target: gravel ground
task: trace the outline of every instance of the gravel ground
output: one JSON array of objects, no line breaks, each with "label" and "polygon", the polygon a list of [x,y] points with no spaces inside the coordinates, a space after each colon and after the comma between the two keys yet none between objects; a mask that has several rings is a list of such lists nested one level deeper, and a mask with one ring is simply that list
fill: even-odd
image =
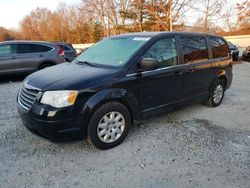
[{"label": "gravel ground", "polygon": [[157,118],[151,119],[138,126],[134,126],[124,143],[117,147],[109,150],[103,151],[94,148],[85,141],[70,143],[55,144],[39,138],[28,132],[22,125],[16,111],[15,97],[20,86],[22,78],[9,78],[13,81],[0,80],[0,187],[73,187],[143,187],[148,188],[171,187],[225,187],[229,188],[240,187],[250,188],[250,67],[250,62],[234,66],[234,78],[232,86],[226,93],[222,105],[216,108],[211,108],[201,105],[194,105]]}]

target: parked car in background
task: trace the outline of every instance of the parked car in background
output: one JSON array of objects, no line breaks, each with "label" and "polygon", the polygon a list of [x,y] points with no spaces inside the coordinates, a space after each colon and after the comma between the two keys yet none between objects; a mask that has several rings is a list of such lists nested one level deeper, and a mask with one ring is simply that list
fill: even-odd
[{"label": "parked car in background", "polygon": [[223,99],[225,90],[231,86],[233,65],[228,45],[222,37],[212,35],[193,33],[167,32],[143,32],[115,36],[102,40],[77,57],[72,63],[66,63],[37,72],[27,77],[24,81],[17,97],[17,107],[23,123],[33,133],[52,141],[60,141],[82,139],[87,136],[89,141],[95,146],[101,149],[107,149],[118,145],[124,140],[132,124],[146,118],[171,111],[177,107],[188,104],[205,102],[212,107],[219,106]]},{"label": "parked car in background", "polygon": [[250,46],[248,46],[243,52],[242,56],[242,60],[245,61],[250,61]]},{"label": "parked car in background", "polygon": [[235,61],[239,60],[238,59],[239,54],[239,50],[236,45],[235,45],[232,43],[228,41],[227,42],[232,56],[232,60]]},{"label": "parked car in background", "polygon": [[65,62],[64,55],[64,50],[58,46],[52,43],[46,42],[24,41],[8,41],[6,42],[0,42],[0,75],[8,74],[25,73],[31,73],[36,71],[47,67]]},{"label": "parked car in background", "polygon": [[64,57],[66,62],[70,62],[74,60],[77,56],[77,52],[76,51],[71,44],[67,43],[55,43],[58,45],[63,49],[64,49]]}]

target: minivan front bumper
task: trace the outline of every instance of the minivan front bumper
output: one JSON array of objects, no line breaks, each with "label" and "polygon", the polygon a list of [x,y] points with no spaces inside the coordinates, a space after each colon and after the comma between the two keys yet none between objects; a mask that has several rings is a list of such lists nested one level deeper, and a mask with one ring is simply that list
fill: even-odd
[{"label": "minivan front bumper", "polygon": [[[34,106],[34,108],[29,111],[24,110],[21,105],[17,102],[17,107],[19,115],[23,123],[28,130],[36,135],[37,135],[50,141],[55,142],[70,141],[83,139],[85,134],[84,130],[82,125],[77,125],[77,121],[62,114],[69,114],[70,110],[70,109],[66,108],[59,111],[53,111],[54,115],[53,117],[49,117],[45,115],[50,113],[49,108],[44,107]],[[43,114],[41,113],[37,113],[37,109],[33,109],[38,107],[40,108],[39,112],[44,112]]]}]

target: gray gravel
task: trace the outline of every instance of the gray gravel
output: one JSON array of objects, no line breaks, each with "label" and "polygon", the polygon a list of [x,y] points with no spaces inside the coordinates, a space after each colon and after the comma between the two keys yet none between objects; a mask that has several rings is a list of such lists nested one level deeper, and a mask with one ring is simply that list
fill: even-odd
[{"label": "gray gravel", "polygon": [[39,138],[28,132],[22,125],[16,111],[15,98],[22,79],[15,79],[11,83],[0,79],[0,187],[61,187],[143,187],[147,188],[152,187],[188,187],[225,187],[229,188],[240,187],[250,188],[250,62],[234,66],[234,78],[232,87],[227,91],[222,105],[216,108],[210,108],[200,104],[191,106],[157,118],[151,119],[138,126],[134,126],[124,143],[117,147],[109,150],[103,151],[94,148],[85,141],[70,143],[55,144]]}]

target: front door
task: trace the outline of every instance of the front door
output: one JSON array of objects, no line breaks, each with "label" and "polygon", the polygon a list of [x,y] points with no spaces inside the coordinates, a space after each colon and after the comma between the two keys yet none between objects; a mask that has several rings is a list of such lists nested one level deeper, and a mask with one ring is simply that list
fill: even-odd
[{"label": "front door", "polygon": [[7,73],[13,71],[18,71],[19,68],[20,70],[19,57],[19,56],[17,52],[17,45],[15,44],[8,44],[4,45],[1,45],[0,48],[0,73]]},{"label": "front door", "polygon": [[182,87],[182,71],[178,63],[178,56],[176,42],[175,37],[170,37],[162,39],[155,42],[145,53],[142,58],[153,58],[158,60],[158,69],[149,71],[145,71],[140,73],[139,83],[140,87],[140,106],[142,114],[154,112],[163,108],[180,100]]}]

